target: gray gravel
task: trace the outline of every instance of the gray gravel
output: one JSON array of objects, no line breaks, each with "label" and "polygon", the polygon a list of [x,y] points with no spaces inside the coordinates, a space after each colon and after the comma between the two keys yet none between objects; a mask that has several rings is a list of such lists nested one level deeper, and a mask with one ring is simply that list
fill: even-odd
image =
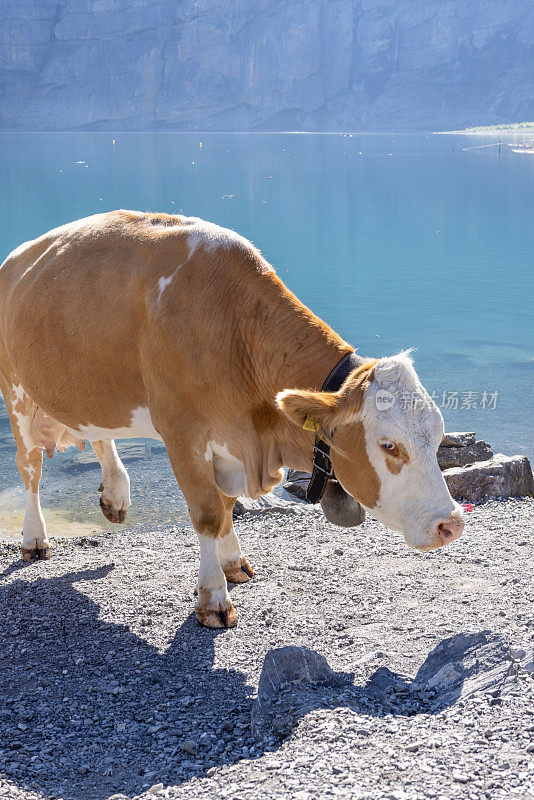
[{"label": "gray gravel", "polygon": [[[245,516],[235,524],[243,547],[257,573],[253,581],[230,590],[239,616],[239,628],[221,633],[199,628],[192,613],[199,554],[193,530],[185,527],[129,532],[121,528],[86,539],[55,540],[52,561],[22,566],[15,544],[0,544],[1,595],[0,646],[0,797],[99,800],[115,795],[172,798],[293,798],[297,800],[337,797],[398,800],[456,798],[503,800],[534,798],[534,676],[522,669],[502,692],[479,694],[430,714],[424,703],[413,707],[392,690],[388,703],[363,697],[362,689],[378,668],[386,667],[404,679],[414,676],[433,649],[446,637],[485,630],[502,633],[512,647],[534,645],[533,499],[485,503],[469,513],[466,535],[447,549],[427,554],[410,551],[399,538],[371,519],[351,533],[328,524],[320,512],[309,508],[294,515]],[[289,644],[305,646],[324,655],[335,672],[347,673],[347,684],[316,691],[313,710],[256,738],[251,735],[249,719],[266,651]]]}]

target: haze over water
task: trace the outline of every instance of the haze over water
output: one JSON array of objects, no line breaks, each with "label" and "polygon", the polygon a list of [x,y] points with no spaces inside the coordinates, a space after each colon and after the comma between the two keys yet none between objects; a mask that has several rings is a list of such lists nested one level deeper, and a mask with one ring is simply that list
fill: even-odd
[{"label": "haze over water", "polygon": [[[404,135],[224,134],[120,133],[0,133],[0,262],[18,244],[73,219],[119,207],[199,216],[236,230],[253,241],[298,296],[366,356],[388,355],[413,346],[416,370],[442,409],[447,430],[474,430],[500,453],[534,455],[531,415],[534,370],[533,275],[534,233],[534,157],[511,153],[504,136],[500,154],[493,137]],[[46,462],[42,484],[44,509],[54,506],[57,517],[89,521],[92,530],[107,524],[98,507],[99,465],[71,450]],[[129,448],[134,508],[129,521],[169,522],[183,517],[183,508],[163,450],[145,456],[144,446]],[[14,462],[14,444],[3,406],[0,415],[0,531],[10,529],[5,511],[11,500],[22,518],[24,493]],[[152,483],[158,483],[159,501],[151,503]]]}]

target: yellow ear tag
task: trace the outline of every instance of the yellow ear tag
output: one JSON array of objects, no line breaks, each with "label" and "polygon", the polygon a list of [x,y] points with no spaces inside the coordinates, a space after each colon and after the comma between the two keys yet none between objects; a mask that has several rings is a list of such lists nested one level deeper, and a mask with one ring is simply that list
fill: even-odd
[{"label": "yellow ear tag", "polygon": [[303,425],[303,429],[308,431],[317,432],[319,428],[318,422],[309,415],[308,415]]}]

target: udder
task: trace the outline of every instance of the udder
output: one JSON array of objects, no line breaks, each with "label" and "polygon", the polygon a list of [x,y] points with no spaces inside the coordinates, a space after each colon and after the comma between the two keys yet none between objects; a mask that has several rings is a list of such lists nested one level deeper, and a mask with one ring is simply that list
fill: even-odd
[{"label": "udder", "polygon": [[85,440],[82,438],[77,438],[68,432],[65,426],[51,418],[38,408],[32,421],[31,428],[31,435],[36,447],[44,449],[49,459],[53,456],[55,448],[62,452],[69,447],[75,446],[82,451],[85,449]]}]

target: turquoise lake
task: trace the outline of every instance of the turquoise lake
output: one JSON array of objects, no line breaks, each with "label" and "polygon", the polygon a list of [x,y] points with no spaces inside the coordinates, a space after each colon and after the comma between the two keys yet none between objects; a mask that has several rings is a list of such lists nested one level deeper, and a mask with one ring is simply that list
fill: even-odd
[{"label": "turquoise lake", "polygon": [[[533,413],[534,355],[534,156],[513,153],[505,137],[499,149],[494,137],[445,135],[192,134],[188,133],[0,133],[0,262],[17,245],[69,220],[116,208],[167,211],[202,217],[239,231],[259,247],[288,286],[365,356],[381,356],[413,346],[416,370],[442,410],[447,430],[473,430],[501,453],[534,455]],[[88,448],[81,456],[71,450],[47,460],[41,485],[44,511],[51,534],[68,524],[82,532],[109,527],[98,507],[99,468]],[[121,446],[132,483],[131,522],[167,523],[184,519],[185,511],[162,446],[131,442]],[[14,445],[4,407],[0,411],[0,533],[19,531],[23,512],[23,490],[14,462]]]}]

